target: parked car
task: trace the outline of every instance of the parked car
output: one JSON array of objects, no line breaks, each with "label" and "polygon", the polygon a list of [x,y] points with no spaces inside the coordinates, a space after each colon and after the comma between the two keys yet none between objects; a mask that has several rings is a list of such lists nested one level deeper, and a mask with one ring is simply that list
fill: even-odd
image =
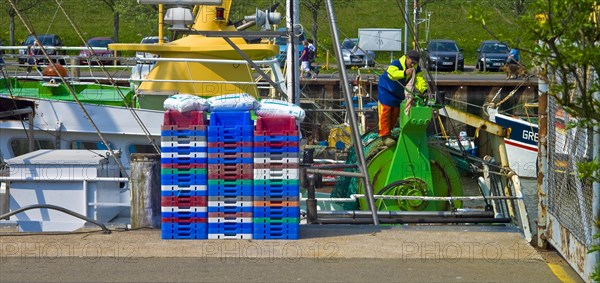
[{"label": "parked car", "polygon": [[100,58],[109,57],[111,58],[114,57],[114,51],[102,49],[98,48],[108,48],[108,44],[114,43],[114,39],[107,37],[95,37],[87,40],[86,44],[86,48],[90,47],[94,50],[87,49],[81,50],[79,54],[80,60],[80,64],[98,64],[99,62],[105,65],[109,64],[113,64],[114,59],[98,60],[98,58],[93,58],[93,54]]},{"label": "parked car", "polygon": [[363,66],[367,65],[371,67],[375,65],[375,55],[374,51],[368,50],[364,50],[358,47],[358,38],[347,38],[342,41],[341,50],[342,54],[344,63],[346,67],[357,66]]},{"label": "parked car", "polygon": [[[287,56],[287,44],[288,38],[286,37],[277,37],[275,41],[275,42],[279,47],[279,53],[276,57],[280,66],[284,66]],[[302,42],[306,39],[303,32],[298,39],[298,44],[297,49],[298,53],[297,58],[299,58],[302,53],[304,47]],[[286,28],[279,28],[278,31],[286,31]]]},{"label": "parked car", "polygon": [[487,70],[494,70],[498,71],[500,67],[505,64],[509,55],[510,50],[507,44],[494,40],[487,40],[483,41],[477,50],[477,57],[476,66],[480,71]]},{"label": "parked car", "polygon": [[438,40],[432,40],[428,42],[427,46],[424,50],[426,55],[425,58],[428,70],[446,70],[453,71],[455,70],[464,71],[464,57],[462,51],[458,46],[454,40],[440,39]]},{"label": "parked car", "polygon": [[[150,58],[155,58],[159,56],[156,54],[145,52],[136,52],[136,57],[139,63],[141,59]],[[140,44],[158,44],[159,38],[158,36],[146,36],[148,37],[144,37],[141,41]],[[166,36],[162,38],[164,43],[168,43],[169,39]],[[152,63],[154,62],[146,61],[143,63]]]},{"label": "parked car", "polygon": [[[38,48],[32,48],[34,44],[35,40],[34,36],[30,35],[20,44],[28,47],[25,49],[20,49],[18,59],[19,64],[23,64],[27,62],[33,65],[37,59],[38,63],[39,61],[46,62],[47,60],[43,58],[34,58],[31,56],[42,56],[43,52]],[[63,42],[59,35],[53,34],[42,34],[37,36],[40,44],[45,47],[56,47],[63,46]],[[66,55],[66,51],[61,51],[51,48],[46,49],[46,53],[51,56],[62,55]],[[56,59],[52,60],[59,63],[65,65],[64,59]]]}]

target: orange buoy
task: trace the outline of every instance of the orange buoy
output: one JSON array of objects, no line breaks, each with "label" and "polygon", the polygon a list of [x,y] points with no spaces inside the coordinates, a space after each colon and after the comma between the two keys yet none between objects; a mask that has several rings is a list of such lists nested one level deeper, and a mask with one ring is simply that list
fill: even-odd
[{"label": "orange buoy", "polygon": [[55,69],[50,65],[43,69],[42,74],[44,76],[49,76],[58,77],[59,75],[63,77],[67,77],[67,71],[62,65],[58,64],[54,64],[56,67],[56,69]]}]

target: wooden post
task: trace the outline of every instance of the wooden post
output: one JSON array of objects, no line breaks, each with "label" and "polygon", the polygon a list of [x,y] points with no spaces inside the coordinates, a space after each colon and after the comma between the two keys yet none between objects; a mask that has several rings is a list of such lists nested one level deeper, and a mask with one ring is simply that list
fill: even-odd
[{"label": "wooden post", "polygon": [[160,154],[151,154],[137,153],[131,154],[130,173],[131,203],[131,229],[146,227],[160,228],[161,216],[160,175]]}]

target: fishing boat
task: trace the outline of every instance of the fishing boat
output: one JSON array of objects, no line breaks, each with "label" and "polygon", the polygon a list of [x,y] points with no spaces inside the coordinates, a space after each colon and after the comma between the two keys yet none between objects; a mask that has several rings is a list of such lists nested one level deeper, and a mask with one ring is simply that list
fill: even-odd
[{"label": "fishing boat", "polygon": [[538,140],[538,124],[520,118],[498,113],[497,109],[492,109],[488,108],[488,113],[490,120],[510,130],[510,134],[508,138],[504,138],[507,153],[510,166],[520,177],[536,178],[537,174]]},{"label": "fishing boat", "polygon": [[[0,130],[10,129],[9,135],[0,137],[0,143],[8,145],[1,148],[5,158],[14,157],[18,146],[7,146],[20,134],[19,148],[23,151],[43,147],[76,149],[117,150],[121,152],[122,169],[124,177],[129,168],[128,157],[132,152],[155,151],[163,117],[162,104],[166,97],[175,94],[188,94],[205,97],[244,92],[256,97],[267,95],[286,98],[287,94],[282,74],[275,58],[280,49],[271,42],[248,43],[242,36],[234,34],[239,29],[229,23],[229,12],[232,0],[223,0],[220,6],[225,11],[218,11],[216,6],[201,6],[191,29],[186,36],[168,43],[154,45],[132,44],[111,44],[108,48],[118,51],[133,51],[157,54],[147,76],[140,76],[134,80],[135,89],[113,87],[99,88],[95,84],[70,82],[64,76],[59,79],[44,77],[33,88],[38,90],[35,95],[45,94],[50,97],[18,96],[28,93],[20,82],[7,79],[1,97],[11,102],[5,105],[13,105],[6,114],[11,122],[2,124]],[[522,201],[519,208],[520,216],[515,216],[502,199],[510,198],[491,181],[486,194],[479,196],[465,196],[455,164],[444,152],[444,148],[429,143],[425,130],[433,120],[434,111],[444,106],[436,103],[434,97],[414,97],[413,104],[401,107],[411,110],[400,117],[400,128],[397,147],[383,147],[381,139],[368,134],[352,138],[360,142],[353,147],[365,147],[366,155],[359,154],[351,155],[347,162],[351,165],[360,159],[367,170],[364,181],[341,179],[335,184],[338,189],[330,201],[355,204],[351,211],[323,211],[319,214],[314,214],[314,191],[308,186],[306,196],[306,210],[310,223],[367,223],[372,215],[375,224],[380,213],[386,214],[388,223],[432,222],[481,223],[511,223],[511,217],[519,217],[524,230],[529,231],[526,214]],[[485,209],[464,207],[464,200],[485,201]],[[310,168],[316,177],[321,173],[349,174],[356,178],[360,173],[343,171],[321,172],[319,168]],[[346,104],[351,121],[354,119],[351,95],[348,90]],[[114,97],[110,100],[104,96],[94,95],[94,91]],[[260,66],[268,66],[271,71],[265,73]],[[501,131],[489,124],[488,131]],[[324,205],[334,210],[342,206]],[[360,133],[359,128],[353,128],[352,133]],[[358,219],[347,220],[348,214]],[[490,196],[498,201],[487,202]],[[36,142],[41,137],[49,140]],[[102,97],[103,102],[92,100]],[[64,100],[54,99],[64,95]],[[133,126],[142,129],[133,131]],[[343,72],[342,80],[347,80]],[[21,119],[27,114],[29,119]]]},{"label": "fishing boat", "polygon": [[[124,167],[128,168],[128,155],[133,153],[158,152],[157,142],[160,135],[160,127],[163,117],[163,101],[169,96],[175,94],[189,94],[204,97],[209,97],[234,93],[247,93],[255,97],[285,95],[285,86],[280,67],[273,57],[279,53],[279,48],[270,41],[249,44],[241,35],[230,34],[227,38],[221,36],[213,37],[202,34],[190,34],[171,42],[160,44],[109,44],[111,50],[144,52],[153,53],[155,57],[133,67],[129,86],[120,86],[123,82],[110,77],[103,78],[104,84],[89,81],[97,78],[68,76],[34,76],[35,73],[10,77],[6,67],[0,82],[1,109],[4,113],[3,121],[0,125],[0,157],[7,159],[35,149],[103,149],[112,148],[121,150]],[[232,24],[229,17],[232,1],[226,0],[219,7],[212,5],[200,5],[195,21],[186,23],[196,32],[234,32],[239,29]],[[33,137],[31,149],[27,137]],[[145,70],[148,74],[140,75],[139,69]],[[105,145],[99,135],[104,135]],[[215,18],[218,7],[220,16]],[[27,111],[33,115],[27,117]]]}]

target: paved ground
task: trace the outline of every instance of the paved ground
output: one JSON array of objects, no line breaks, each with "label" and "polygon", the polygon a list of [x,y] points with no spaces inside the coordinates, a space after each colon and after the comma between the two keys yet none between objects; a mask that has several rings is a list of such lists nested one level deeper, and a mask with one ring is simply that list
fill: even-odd
[{"label": "paved ground", "polygon": [[317,281],[358,282],[387,281],[412,282],[562,282],[551,270],[542,256],[534,249],[514,230],[497,226],[357,226],[335,225],[328,226],[304,225],[301,230],[300,240],[290,241],[228,240],[161,240],[159,230],[116,231],[111,234],[87,233],[56,235],[0,236],[0,282],[34,281],[89,282],[93,281],[138,282],[176,281],[245,282],[269,282],[280,281],[313,282]]}]

